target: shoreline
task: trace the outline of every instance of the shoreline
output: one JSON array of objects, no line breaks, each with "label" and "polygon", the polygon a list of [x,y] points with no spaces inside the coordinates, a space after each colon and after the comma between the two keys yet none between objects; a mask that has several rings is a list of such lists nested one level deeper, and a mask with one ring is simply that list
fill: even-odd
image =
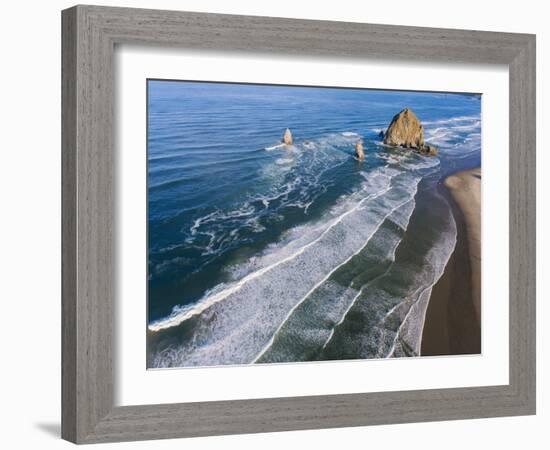
[{"label": "shoreline", "polygon": [[433,288],[425,315],[421,344],[421,356],[434,356],[464,354],[481,354],[481,331],[480,326],[481,302],[481,253],[480,248],[481,226],[481,168],[476,168],[458,172],[447,177],[440,187],[440,191],[450,204],[457,228],[457,243],[441,277]]}]

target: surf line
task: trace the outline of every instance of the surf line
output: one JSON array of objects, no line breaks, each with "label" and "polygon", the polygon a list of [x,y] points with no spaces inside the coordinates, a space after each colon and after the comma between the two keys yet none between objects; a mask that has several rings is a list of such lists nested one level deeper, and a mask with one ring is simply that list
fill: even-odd
[{"label": "surf line", "polygon": [[266,273],[276,267],[293,259],[301,254],[308,248],[316,243],[322,238],[335,226],[342,221],[345,217],[358,209],[364,202],[375,199],[391,190],[391,178],[390,185],[384,189],[368,196],[358,202],[358,204],[338,217],[322,232],[320,236],[302,247],[294,253],[272,264],[246,276],[234,285],[225,289],[218,293],[206,298],[206,301],[192,309],[184,311],[183,314],[178,314],[159,321],[148,326],[149,330],[155,332],[175,326],[201,313],[211,306],[223,300],[230,295],[240,290],[248,282]]},{"label": "surf line", "polygon": [[[313,291],[323,283],[339,268],[348,263],[351,259],[362,251],[379,228],[382,223],[396,210],[409,202],[412,198],[408,198],[406,201],[401,203],[388,212],[379,223],[377,228],[373,230],[366,240],[362,247],[355,252],[342,263],[338,265],[333,269],[321,280],[312,287],[287,314],[268,342],[256,357],[251,363],[256,363],[272,345],[276,336],[294,312],[307,298]],[[416,194],[416,188],[412,197],[413,199]]]},{"label": "surf line", "polygon": [[[393,341],[392,346],[389,351],[385,358],[392,358],[396,348],[397,342],[400,337],[402,329],[420,299],[427,291],[430,296],[433,287],[437,281],[425,287],[412,304],[400,325],[397,330]],[[397,305],[384,317],[383,322],[390,314],[390,313],[397,309],[398,305],[399,306],[406,302],[404,301]]]},{"label": "surf line", "polygon": [[[440,271],[439,275],[434,276],[432,282],[427,286],[418,288],[413,295],[414,296],[418,291],[422,290],[409,309],[398,329],[394,338],[392,346],[385,358],[391,358],[395,350],[395,348],[403,327],[414,308],[423,295],[428,291],[430,296],[433,288],[443,275],[446,267],[450,259],[456,248],[457,239],[456,224],[455,225],[454,245],[448,255],[442,270]],[[409,297],[396,305],[385,315],[381,322],[385,321],[394,311],[408,299],[412,296]],[[421,329],[423,330],[424,326],[425,316],[427,310],[427,306],[423,315],[423,321]],[[429,299],[428,304],[429,306]]]},{"label": "surf line", "polygon": [[[334,326],[331,330],[327,339],[323,345],[321,350],[324,350],[332,339],[334,335],[335,331],[345,320],[349,312],[366,288],[379,279],[387,275],[395,263],[396,251],[403,238],[396,242],[396,243],[392,250],[391,262],[385,271],[379,275],[369,281],[364,285],[354,297],[338,322]],[[414,202],[414,197],[417,191],[416,189],[412,198],[406,203],[403,206],[410,202]],[[406,232],[406,228],[404,231]],[[410,215],[409,220],[410,222]],[[408,221],[407,226],[408,228]]]}]

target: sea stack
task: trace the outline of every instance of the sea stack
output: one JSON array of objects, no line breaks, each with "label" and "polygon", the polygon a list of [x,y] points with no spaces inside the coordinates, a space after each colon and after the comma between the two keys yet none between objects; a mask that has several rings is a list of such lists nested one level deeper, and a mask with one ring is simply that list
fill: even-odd
[{"label": "sea stack", "polygon": [[437,149],[433,146],[429,145],[424,142],[424,132],[423,127],[420,121],[413,111],[408,108],[406,108],[394,116],[384,136],[384,144],[415,149],[422,154],[432,156],[437,154]]},{"label": "sea stack", "polygon": [[355,145],[355,154],[357,158],[357,159],[362,160],[366,159],[365,158],[364,150],[363,146],[362,141],[358,141]]},{"label": "sea stack", "polygon": [[292,133],[291,132],[289,128],[287,128],[284,134],[283,139],[283,143],[287,145],[292,145],[293,143]]},{"label": "sea stack", "polygon": [[437,149],[435,146],[428,144],[425,143],[423,147],[419,149],[418,150],[421,154],[429,156],[434,156],[438,154]]}]

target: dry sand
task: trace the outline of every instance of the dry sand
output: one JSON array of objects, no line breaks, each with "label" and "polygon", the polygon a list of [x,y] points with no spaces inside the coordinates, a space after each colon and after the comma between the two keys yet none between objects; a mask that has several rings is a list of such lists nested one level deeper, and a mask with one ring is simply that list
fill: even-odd
[{"label": "dry sand", "polygon": [[480,331],[481,315],[481,170],[478,168],[457,173],[446,178],[444,184],[449,190],[442,189],[443,194],[447,196],[452,207],[457,227],[457,244],[443,275],[433,288],[425,320],[422,341],[421,354],[425,356],[434,355],[465,354],[475,354],[481,352],[481,335]]},{"label": "dry sand", "polygon": [[465,171],[449,177],[445,180],[445,185],[449,188],[454,199],[457,203],[463,213],[466,225],[470,263],[471,268],[472,296],[478,322],[480,322],[481,316],[481,168]]}]

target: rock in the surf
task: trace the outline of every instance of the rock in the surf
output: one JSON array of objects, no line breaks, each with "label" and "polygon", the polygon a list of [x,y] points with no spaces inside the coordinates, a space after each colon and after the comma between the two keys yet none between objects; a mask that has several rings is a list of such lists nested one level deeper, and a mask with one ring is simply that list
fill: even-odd
[{"label": "rock in the surf", "polygon": [[424,146],[418,150],[422,155],[433,156],[437,155],[438,152],[436,147],[432,145],[428,144],[424,144]]},{"label": "rock in the surf", "polygon": [[418,118],[411,109],[406,108],[394,116],[384,136],[384,143],[388,145],[405,147],[408,148],[421,148],[424,144],[424,135],[423,128]]},{"label": "rock in the surf", "polygon": [[362,141],[358,141],[355,145],[355,154],[357,158],[357,159],[362,160],[366,159],[365,158],[364,150]]},{"label": "rock in the surf", "polygon": [[408,108],[406,108],[394,116],[384,135],[384,144],[389,145],[415,149],[422,154],[431,156],[437,154],[437,148],[424,142],[424,130],[420,121],[414,112]]},{"label": "rock in the surf", "polygon": [[287,128],[284,134],[283,139],[283,143],[287,145],[292,145],[293,143],[293,139],[292,134],[289,128]]}]

